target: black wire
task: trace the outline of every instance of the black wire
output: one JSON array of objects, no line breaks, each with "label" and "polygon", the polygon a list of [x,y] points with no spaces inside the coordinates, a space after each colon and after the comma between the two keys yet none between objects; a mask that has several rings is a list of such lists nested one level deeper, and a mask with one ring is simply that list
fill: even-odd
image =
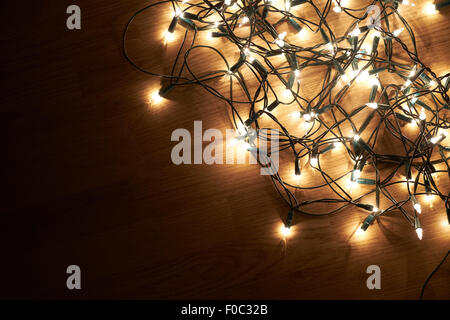
[{"label": "black wire", "polygon": [[428,276],[425,281],[422,287],[419,299],[422,300],[423,298],[424,292],[426,287],[428,283],[431,279],[433,275],[437,272],[441,265],[444,263],[448,256],[450,252],[450,250],[448,250],[446,254],[440,262]]}]

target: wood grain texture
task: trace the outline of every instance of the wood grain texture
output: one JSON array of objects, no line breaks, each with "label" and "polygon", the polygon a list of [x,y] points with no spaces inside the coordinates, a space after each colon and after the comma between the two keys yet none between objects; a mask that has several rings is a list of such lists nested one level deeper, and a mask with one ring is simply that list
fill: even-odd
[{"label": "wood grain texture", "polygon": [[[82,31],[68,31],[65,26],[65,11],[70,2],[45,0],[38,3],[2,2],[3,53],[1,106],[4,149],[1,166],[3,185],[1,213],[2,281],[0,292],[1,298],[107,298],[184,299],[207,298],[232,299],[417,299],[424,280],[448,250],[450,237],[443,206],[437,203],[421,215],[425,238],[421,242],[399,214],[384,217],[371,226],[362,240],[353,235],[366,213],[352,209],[327,217],[296,216],[294,232],[285,244],[281,239],[278,229],[288,209],[273,188],[268,178],[260,175],[258,167],[249,165],[205,165],[175,166],[170,159],[172,131],[177,128],[193,129],[193,120],[202,120],[204,128],[231,128],[230,118],[224,103],[208,95],[199,87],[176,88],[162,106],[150,107],[147,94],[160,86],[160,80],[142,74],[131,67],[122,56],[121,35],[128,18],[149,1],[76,1],[82,9]],[[432,18],[412,9],[406,16],[416,34],[420,58],[439,75],[449,72],[450,51],[449,20],[450,10],[446,9]],[[169,18],[155,16],[148,20],[140,20],[130,34],[130,48],[150,47],[147,51],[132,52],[148,67],[162,68],[169,53],[161,45],[160,37]],[[425,294],[428,299],[450,299],[450,264],[448,260],[431,280]],[[82,290],[77,292],[66,290],[66,266],[77,263],[82,269]],[[366,268],[373,264],[380,265],[382,272],[382,290],[368,290]]]}]

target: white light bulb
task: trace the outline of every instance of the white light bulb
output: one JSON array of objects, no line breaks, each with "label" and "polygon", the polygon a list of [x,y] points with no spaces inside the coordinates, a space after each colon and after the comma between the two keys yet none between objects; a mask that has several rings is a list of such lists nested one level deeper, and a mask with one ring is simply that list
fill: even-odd
[{"label": "white light bulb", "polygon": [[248,142],[244,142],[244,140],[241,145],[242,149],[242,150],[247,151],[251,148],[251,146]]},{"label": "white light bulb", "polygon": [[359,141],[360,140],[360,136],[357,134],[356,133],[353,137],[354,142],[355,141]]},{"label": "white light bulb", "polygon": [[352,79],[356,77],[358,75],[359,71],[360,70],[351,70],[349,74]]},{"label": "white light bulb", "polygon": [[177,17],[183,17],[184,14],[183,13],[180,8],[177,7],[175,10],[175,14],[173,14]]},{"label": "white light bulb", "polygon": [[311,115],[306,113],[306,114],[303,115],[304,120],[309,122],[310,120],[311,122]]},{"label": "white light bulb", "polygon": [[358,169],[356,169],[353,171],[353,175],[355,181],[357,179],[360,177],[361,173],[362,172]]},{"label": "white light bulb", "polygon": [[160,96],[159,91],[155,91],[151,96],[151,99],[153,103],[159,103],[164,99]]},{"label": "white light bulb", "polygon": [[286,98],[290,97],[291,90],[287,88],[286,87],[283,91],[282,95],[284,95],[282,96]]},{"label": "white light bulb", "polygon": [[362,72],[357,76],[357,80],[363,81],[367,81],[368,80],[370,76],[368,71],[366,70]]},{"label": "white light bulb", "polygon": [[408,87],[412,84],[411,80],[407,79],[409,80],[406,80],[405,84],[403,85],[403,89],[407,88]]},{"label": "white light bulb", "polygon": [[360,29],[357,27],[350,33],[350,36],[356,37],[360,35],[361,33]]},{"label": "white light bulb", "polygon": [[295,71],[294,69],[294,74],[297,79],[299,79],[300,75],[300,72],[297,68]]},{"label": "white light bulb", "polygon": [[374,212],[378,212],[379,210],[379,208],[375,206],[374,206],[372,210]]},{"label": "white light bulb", "polygon": [[231,0],[225,0],[224,3],[225,5],[230,6],[231,4]]},{"label": "white light bulb", "polygon": [[289,11],[291,6],[290,1],[291,0],[288,0],[285,4],[285,10],[288,11]]},{"label": "white light bulb", "polygon": [[291,113],[290,116],[295,119],[299,119],[301,116],[301,112],[297,111],[295,111]]},{"label": "white light bulb", "polygon": [[374,77],[376,76],[371,76],[369,80],[369,83],[370,87],[377,86],[381,85],[380,84],[378,78]]},{"label": "white light bulb", "polygon": [[381,33],[379,31],[375,30],[373,34],[374,37],[378,37],[378,39],[381,35]]},{"label": "white light bulb", "polygon": [[168,43],[173,41],[175,36],[173,35],[175,34],[168,31],[165,34],[165,38],[164,36],[165,42],[167,42]]},{"label": "white light bulb", "polygon": [[430,141],[433,144],[435,144],[443,140],[447,137],[445,133],[442,133],[436,136],[431,138]]},{"label": "white light bulb", "polygon": [[239,122],[238,124],[237,122],[237,129],[236,127],[237,131],[236,129],[238,135],[241,136],[246,134],[247,132],[247,127],[243,124]]},{"label": "white light bulb", "polygon": [[306,38],[307,30],[308,29],[304,28],[302,30],[297,33],[297,37],[300,39],[302,39]]},{"label": "white light bulb", "polygon": [[346,84],[348,84],[350,81],[349,77],[345,74],[345,73],[341,75],[341,77],[342,81]]},{"label": "white light bulb", "polygon": [[355,236],[360,236],[364,235],[365,231],[366,230],[362,229],[362,224],[357,230],[355,234],[357,235]]},{"label": "white light bulb", "polygon": [[422,240],[423,235],[423,231],[422,228],[416,228],[416,232],[419,239],[420,240]]},{"label": "white light bulb", "polygon": [[396,29],[393,33],[394,36],[397,37],[399,36],[404,29],[405,28],[399,28],[401,29]]},{"label": "white light bulb", "polygon": [[366,105],[371,108],[373,109],[377,109],[378,108],[378,104],[375,102],[369,102],[371,103],[367,103]]},{"label": "white light bulb", "polygon": [[311,157],[310,161],[310,165],[313,167],[317,167],[318,165],[318,159],[315,155],[314,157]]},{"label": "white light bulb", "polygon": [[420,203],[416,203],[415,205],[414,203],[414,208],[420,215],[422,212],[422,211]]},{"label": "white light bulb", "polygon": [[426,14],[433,15],[431,14],[435,14],[437,13],[435,4],[431,3],[430,3],[426,5],[424,10]]},{"label": "white light bulb", "polygon": [[280,231],[283,237],[288,237],[291,233],[291,229],[285,226],[282,226]]},{"label": "white light bulb", "polygon": [[422,120],[426,120],[426,115],[424,110],[423,107],[419,116],[419,119]]},{"label": "white light bulb", "polygon": [[436,82],[433,80],[432,80],[427,84],[432,87],[436,86]]},{"label": "white light bulb", "polygon": [[341,7],[337,5],[333,8],[333,10],[334,12],[339,13],[342,11]]},{"label": "white light bulb", "polygon": [[282,32],[275,41],[275,42],[278,46],[283,47],[285,43],[283,39],[284,39],[287,33],[286,32]]},{"label": "white light bulb", "polygon": [[246,16],[244,16],[242,20],[242,24],[244,24],[248,22],[249,22],[249,18]]},{"label": "white light bulb", "polygon": [[329,52],[333,54],[334,52],[334,48],[331,42],[326,44],[326,48]]}]

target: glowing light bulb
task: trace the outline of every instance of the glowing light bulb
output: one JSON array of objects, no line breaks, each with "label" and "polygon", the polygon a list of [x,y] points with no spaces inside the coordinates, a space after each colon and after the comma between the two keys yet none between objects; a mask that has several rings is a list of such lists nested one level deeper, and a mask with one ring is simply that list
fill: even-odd
[{"label": "glowing light bulb", "polygon": [[433,195],[429,193],[425,196],[425,200],[428,202],[431,202],[433,199]]},{"label": "glowing light bulb", "polygon": [[364,71],[359,73],[358,77],[357,75],[357,80],[360,81],[366,81],[368,80],[370,76],[367,70]]},{"label": "glowing light bulb", "polygon": [[285,44],[284,40],[283,40],[285,37],[287,33],[286,32],[282,32],[275,41],[275,42],[279,47],[283,47]]},{"label": "glowing light bulb", "polygon": [[280,230],[281,235],[285,238],[289,236],[291,233],[291,229],[285,226],[282,226]]},{"label": "glowing light bulb", "polygon": [[402,3],[402,5],[409,5],[410,4],[408,0],[403,0]]},{"label": "glowing light bulb", "polygon": [[183,13],[180,8],[177,7],[175,10],[174,16],[179,17],[183,17],[184,14]]},{"label": "glowing light bulb", "polygon": [[444,133],[442,133],[436,136],[431,138],[430,141],[432,144],[436,144],[440,142],[446,138],[446,134]]},{"label": "glowing light bulb", "polygon": [[300,39],[303,39],[307,37],[307,30],[308,29],[304,28],[302,30],[297,33],[297,37]]},{"label": "glowing light bulb", "polygon": [[253,63],[255,59],[253,56],[249,55],[247,58],[247,60],[251,63]]},{"label": "glowing light bulb", "polygon": [[358,187],[358,183],[357,182],[350,179],[349,180],[349,185],[350,189],[354,189]]},{"label": "glowing light bulb", "polygon": [[317,167],[318,165],[318,158],[315,156],[314,156],[310,158],[310,165],[313,167]]},{"label": "glowing light bulb", "polygon": [[244,24],[249,22],[249,18],[246,16],[244,16],[242,20],[241,24]]},{"label": "glowing light bulb", "polygon": [[174,34],[174,33],[167,31],[165,34],[164,38],[166,43],[169,43],[173,41],[175,37]]},{"label": "glowing light bulb", "polygon": [[336,5],[333,9],[334,12],[339,13],[342,11],[341,7],[338,5]]},{"label": "glowing light bulb", "polygon": [[354,78],[358,75],[359,71],[360,70],[351,70],[349,74],[350,76],[350,78]]},{"label": "glowing light bulb", "polygon": [[419,119],[422,120],[426,120],[426,115],[424,109],[423,107],[419,116]]},{"label": "glowing light bulb", "polygon": [[299,79],[300,75],[300,72],[297,68],[295,71],[294,69],[294,74],[297,79]]},{"label": "glowing light bulb", "polygon": [[425,13],[430,15],[438,13],[437,12],[436,7],[434,3],[430,3],[425,6],[424,11]]},{"label": "glowing light bulb", "polygon": [[361,171],[359,169],[355,169],[353,172],[353,177],[354,179],[352,180],[355,180],[359,178],[361,174]]},{"label": "glowing light bulb", "polygon": [[401,29],[396,29],[393,33],[394,36],[397,37],[399,36],[404,29],[405,28],[399,28]]},{"label": "glowing light bulb", "polygon": [[357,134],[356,133],[353,137],[354,142],[355,141],[359,141],[360,140],[360,136]]},{"label": "glowing light bulb", "polygon": [[225,5],[230,6],[231,4],[231,0],[225,0],[224,3]]},{"label": "glowing light bulb", "polygon": [[374,37],[378,37],[378,39],[381,35],[381,33],[377,30],[376,29],[373,33],[373,34]]},{"label": "glowing light bulb", "polygon": [[374,206],[372,210],[374,212],[378,212],[379,210],[379,208],[375,206]]},{"label": "glowing light bulb", "polygon": [[250,49],[247,47],[246,46],[243,50],[244,55],[249,55],[250,53]]},{"label": "glowing light bulb", "polygon": [[295,111],[291,113],[290,116],[295,119],[300,119],[301,115],[301,112],[297,111]]},{"label": "glowing light bulb", "polygon": [[304,120],[308,122],[312,120],[312,118],[310,114],[306,113],[303,115]]},{"label": "glowing light bulb", "polygon": [[414,68],[410,71],[409,78],[413,77],[416,73],[416,67],[412,67]]},{"label": "glowing light bulb", "polygon": [[416,232],[419,239],[420,240],[422,240],[423,234],[423,229],[421,227],[417,227],[419,228],[416,228]]},{"label": "glowing light bulb", "polygon": [[357,27],[350,33],[350,36],[354,37],[358,37],[361,33],[360,29]]},{"label": "glowing light bulb", "polygon": [[237,122],[237,129],[236,127],[237,134],[241,136],[246,134],[247,132],[247,128],[244,124],[239,122],[238,124]]},{"label": "glowing light bulb", "polygon": [[422,213],[422,209],[420,203],[415,203],[414,205],[414,209],[420,214]]},{"label": "glowing light bulb", "polygon": [[342,74],[341,77],[342,81],[346,84],[348,84],[350,81],[349,77],[345,74]]},{"label": "glowing light bulb", "polygon": [[290,89],[286,88],[283,90],[282,96],[283,94],[283,97],[287,98],[290,97],[291,91]]},{"label": "glowing light bulb", "polygon": [[372,76],[371,78],[370,76],[369,83],[370,87],[376,86],[380,86],[378,85],[380,84],[378,78],[374,76]]},{"label": "glowing light bulb", "polygon": [[432,80],[427,84],[431,87],[432,87],[436,86],[436,82],[433,80]]},{"label": "glowing light bulb", "polygon": [[375,102],[369,102],[371,103],[367,103],[366,105],[371,108],[373,109],[377,109],[378,108],[378,104]]},{"label": "glowing light bulb", "polygon": [[332,55],[334,52],[334,48],[332,43],[330,42],[326,44],[326,48]]},{"label": "glowing light bulb", "polygon": [[153,92],[151,96],[151,100],[152,102],[157,104],[163,101],[163,98],[160,96],[159,91],[154,91],[156,92]]},{"label": "glowing light bulb", "polygon": [[362,227],[362,224],[356,231],[356,236],[360,236],[364,235],[366,230],[365,231]]},{"label": "glowing light bulb", "polygon": [[410,79],[408,79],[408,81],[407,79],[405,83],[402,88],[403,89],[404,89],[410,86],[412,83]]},{"label": "glowing light bulb", "polygon": [[290,10],[291,5],[290,0],[288,0],[287,2],[286,0],[285,6],[285,10],[288,11]]}]

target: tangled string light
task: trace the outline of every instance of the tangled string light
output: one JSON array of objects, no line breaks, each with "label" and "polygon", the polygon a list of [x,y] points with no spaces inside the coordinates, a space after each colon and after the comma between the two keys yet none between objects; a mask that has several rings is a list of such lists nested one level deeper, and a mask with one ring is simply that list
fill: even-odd
[{"label": "tangled string light", "polygon": [[[418,217],[422,212],[421,199],[437,197],[443,200],[450,224],[450,193],[439,188],[440,181],[447,189],[450,176],[449,157],[449,100],[448,91],[450,74],[438,76],[419,59],[414,33],[401,13],[401,6],[410,5],[409,1],[372,1],[359,8],[349,7],[348,1],[276,0],[179,0],[153,3],[135,13],[128,22],[123,37],[124,53],[131,64],[144,73],[161,77],[168,82],[152,97],[155,102],[164,98],[177,86],[200,85],[229,106],[234,124],[240,133],[240,138],[250,143],[248,150],[255,154],[262,153],[250,137],[252,131],[269,143],[275,134],[280,138],[279,153],[283,161],[292,164],[294,175],[300,177],[305,170],[312,170],[318,183],[312,187],[290,182],[275,171],[270,176],[277,191],[290,207],[283,231],[287,236],[291,228],[294,213],[313,215],[325,215],[335,213],[350,206],[355,206],[369,212],[360,229],[364,232],[378,216],[401,213],[422,240],[422,227]],[[161,5],[173,12],[173,18],[167,28],[165,39],[166,43],[173,41],[176,33],[181,34],[180,46],[169,75],[161,75],[141,67],[128,55],[126,43],[128,30],[134,19],[143,12]],[[218,55],[224,62],[225,68],[201,73],[194,72],[188,58],[197,50]],[[301,85],[309,80],[301,76],[313,68],[325,69],[319,93],[310,98],[302,94]],[[321,160],[336,151],[347,155],[350,167],[336,174],[333,166],[326,170]],[[352,21],[343,35],[337,37],[329,20],[332,15],[346,15]],[[284,119],[276,117],[278,109],[294,108],[288,121],[298,121],[297,130],[288,130]],[[299,191],[311,191],[327,188],[331,197],[315,199],[299,197]],[[353,93],[355,86],[366,98],[356,106],[345,103],[345,98]],[[197,44],[197,37],[202,34],[222,41],[217,44]],[[223,94],[212,84],[220,79],[229,83],[229,94]],[[225,43],[238,51],[239,58],[228,57],[224,51]],[[389,153],[383,149],[387,136],[399,152]],[[432,15],[448,2],[438,5],[428,4],[423,8]],[[407,186],[402,197],[393,194],[391,187],[400,185]],[[319,40],[307,46],[301,40],[320,34]],[[314,16],[302,14],[307,6],[313,9]],[[351,191],[362,186],[365,191],[355,196]],[[318,211],[316,204],[326,205],[326,211]],[[243,92],[242,97],[235,97],[236,87]],[[373,193],[376,199],[372,203],[367,200]]]}]

